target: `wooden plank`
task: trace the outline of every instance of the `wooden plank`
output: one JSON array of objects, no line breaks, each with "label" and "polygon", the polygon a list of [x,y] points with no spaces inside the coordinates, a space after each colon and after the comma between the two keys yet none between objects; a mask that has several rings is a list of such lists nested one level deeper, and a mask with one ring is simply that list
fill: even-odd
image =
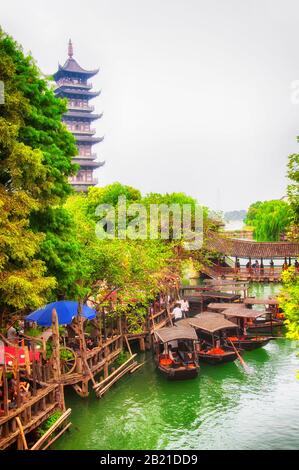
[{"label": "wooden plank", "polygon": [[31,448],[30,450],[36,450],[40,449],[41,445],[45,442],[58,427],[70,416],[71,412],[71,408],[68,408],[62,415],[45,433]]}]

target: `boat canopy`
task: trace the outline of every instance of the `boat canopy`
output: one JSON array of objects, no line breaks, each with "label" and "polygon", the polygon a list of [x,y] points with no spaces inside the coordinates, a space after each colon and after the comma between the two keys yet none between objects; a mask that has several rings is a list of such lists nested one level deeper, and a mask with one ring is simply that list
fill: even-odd
[{"label": "boat canopy", "polygon": [[213,313],[207,312],[197,316],[186,319],[191,327],[202,330],[212,333],[225,329],[232,328],[237,328],[236,324],[226,319],[221,315]]},{"label": "boat canopy", "polygon": [[227,309],[237,307],[237,308],[240,307],[240,303],[232,302],[225,302],[221,303],[209,303],[208,305],[208,309],[214,310],[216,311],[220,311],[220,312]]},{"label": "boat canopy", "polygon": [[247,305],[278,305],[278,303],[279,303],[277,299],[267,298],[269,299],[260,299],[248,297],[244,299],[244,304]]},{"label": "boat canopy", "polygon": [[239,309],[234,307],[230,309],[227,309],[220,313],[226,317],[230,317],[247,318],[255,319],[265,314],[267,312],[263,311],[259,311],[250,309],[240,305]]},{"label": "boat canopy", "polygon": [[155,334],[162,343],[166,343],[170,341],[183,339],[196,340],[197,340],[197,336],[195,330],[192,328],[184,326],[175,326],[171,327],[168,327],[162,328],[156,331],[155,330]]}]

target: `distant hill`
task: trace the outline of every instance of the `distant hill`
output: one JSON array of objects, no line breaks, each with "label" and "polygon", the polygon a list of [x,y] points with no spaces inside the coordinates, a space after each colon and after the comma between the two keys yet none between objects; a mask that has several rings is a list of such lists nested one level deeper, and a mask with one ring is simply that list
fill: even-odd
[{"label": "distant hill", "polygon": [[246,216],[247,213],[246,210],[235,210],[233,211],[229,211],[224,213],[224,216],[225,220],[230,221],[240,220],[244,220]]}]

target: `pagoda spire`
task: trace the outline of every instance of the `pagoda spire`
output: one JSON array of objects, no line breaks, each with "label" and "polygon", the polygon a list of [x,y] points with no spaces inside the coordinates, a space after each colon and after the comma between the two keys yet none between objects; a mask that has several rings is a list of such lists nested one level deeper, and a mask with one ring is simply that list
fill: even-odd
[{"label": "pagoda spire", "polygon": [[68,48],[68,55],[71,59],[73,56],[73,45],[71,39],[69,39]]}]

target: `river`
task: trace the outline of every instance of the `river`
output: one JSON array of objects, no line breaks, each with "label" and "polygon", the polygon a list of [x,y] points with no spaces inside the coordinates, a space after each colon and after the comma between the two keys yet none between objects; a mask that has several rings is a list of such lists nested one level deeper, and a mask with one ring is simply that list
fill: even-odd
[{"label": "river", "polygon": [[[202,365],[198,379],[180,382],[169,382],[157,373],[150,352],[140,356],[139,361],[145,361],[144,366],[136,373],[123,379],[111,389],[103,399],[97,400],[92,393],[88,399],[80,399],[70,389],[66,396],[67,405],[72,408],[72,429],[63,436],[55,445],[55,449],[103,449],[108,450],[141,449],[145,450],[158,449],[200,449],[299,449],[299,382],[296,378],[296,370],[299,369],[298,344],[281,337],[261,349],[245,353],[243,357],[249,367],[250,371],[246,373],[238,362],[216,366]],[[275,294],[279,286],[275,285],[252,285],[251,294],[261,297]]]}]

